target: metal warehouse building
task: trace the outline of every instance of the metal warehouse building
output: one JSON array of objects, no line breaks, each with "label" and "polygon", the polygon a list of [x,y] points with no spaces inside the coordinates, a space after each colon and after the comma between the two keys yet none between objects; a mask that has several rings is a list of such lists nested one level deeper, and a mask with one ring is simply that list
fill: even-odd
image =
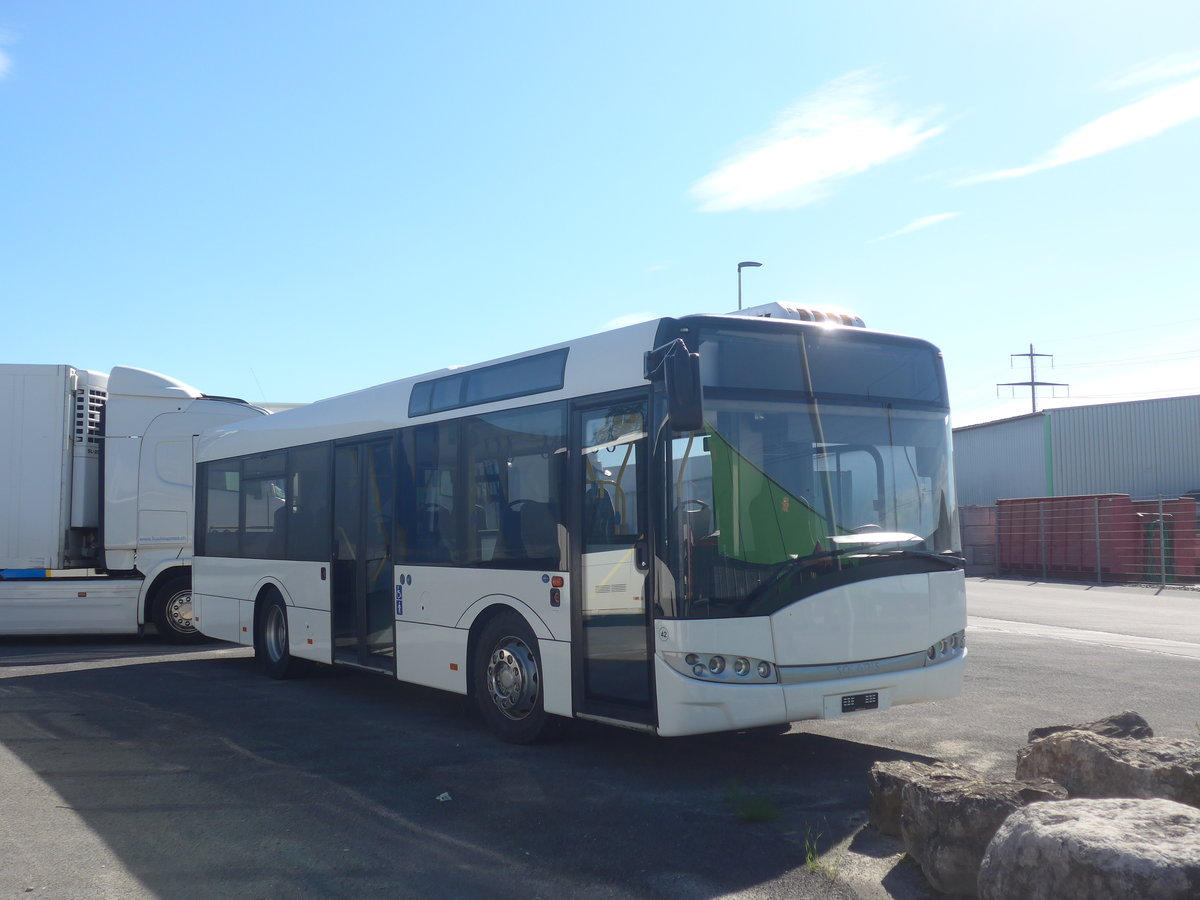
[{"label": "metal warehouse building", "polygon": [[1193,497],[1200,497],[1200,395],[1174,398],[1063,408],[953,430],[957,494],[969,574],[1016,573],[1103,581],[1200,582],[1200,508]]},{"label": "metal warehouse building", "polygon": [[1014,418],[959,428],[953,430],[957,496],[960,506],[986,506],[1006,498],[1055,497],[1099,494],[1127,494],[1136,499],[1179,496],[1200,489],[1200,395],[1056,409]]}]

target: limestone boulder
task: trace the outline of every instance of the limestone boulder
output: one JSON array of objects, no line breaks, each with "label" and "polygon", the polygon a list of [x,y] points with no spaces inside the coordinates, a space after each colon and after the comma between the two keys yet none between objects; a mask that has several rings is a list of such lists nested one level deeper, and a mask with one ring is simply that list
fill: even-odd
[{"label": "limestone boulder", "polygon": [[1028,734],[1028,741],[1032,742],[1055,733],[1067,731],[1088,731],[1108,737],[1119,738],[1144,739],[1154,737],[1153,730],[1147,721],[1138,713],[1126,710],[1120,713],[1103,718],[1093,722],[1070,725],[1052,725],[1032,729]]},{"label": "limestone boulder", "polygon": [[946,894],[975,896],[980,866],[989,842],[1006,818],[1017,809],[1041,801],[1066,799],[1067,794],[1064,788],[1048,780],[990,781],[981,777],[948,772],[934,773],[908,781],[901,790],[901,833],[907,853],[920,867],[932,887]]},{"label": "limestone boulder", "polygon": [[1112,738],[1086,731],[1068,731],[1048,735],[1018,750],[1016,775],[1020,779],[1049,778],[1065,786],[1072,798],[1164,798],[1200,808],[1200,743],[1194,741],[1153,738],[1138,740]]},{"label": "limestone boulder", "polygon": [[992,838],[978,874],[978,895],[985,900],[1190,900],[1200,897],[1200,810],[1167,800],[1107,799],[1035,804],[1013,812]]},{"label": "limestone boulder", "polygon": [[902,791],[905,785],[917,779],[928,777],[978,779],[979,775],[957,764],[942,762],[926,763],[917,761],[895,760],[874,763],[868,773],[869,805],[869,823],[884,835],[901,836],[901,821]]}]

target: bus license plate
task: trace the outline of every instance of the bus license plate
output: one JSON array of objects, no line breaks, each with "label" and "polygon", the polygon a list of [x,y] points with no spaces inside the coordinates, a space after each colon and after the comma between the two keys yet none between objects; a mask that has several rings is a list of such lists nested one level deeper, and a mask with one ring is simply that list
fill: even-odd
[{"label": "bus license plate", "polygon": [[862,694],[846,695],[841,698],[841,709],[842,713],[847,713],[865,710],[875,710],[879,708],[879,696],[878,692],[871,692]]}]

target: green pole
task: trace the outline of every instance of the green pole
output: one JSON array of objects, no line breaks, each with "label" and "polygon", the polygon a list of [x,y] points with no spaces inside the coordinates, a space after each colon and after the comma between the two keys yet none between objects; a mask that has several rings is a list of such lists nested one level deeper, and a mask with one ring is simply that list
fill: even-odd
[{"label": "green pole", "polygon": [[1046,497],[1055,497],[1052,427],[1050,411],[1043,411],[1043,418],[1044,468],[1045,473]]}]

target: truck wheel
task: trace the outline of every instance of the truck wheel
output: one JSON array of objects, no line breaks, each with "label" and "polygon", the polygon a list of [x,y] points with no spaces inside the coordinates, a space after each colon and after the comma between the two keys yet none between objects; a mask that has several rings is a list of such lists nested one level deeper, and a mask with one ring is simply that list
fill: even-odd
[{"label": "truck wheel", "polygon": [[486,724],[502,740],[519,744],[533,743],[549,735],[552,717],[544,711],[540,655],[536,638],[522,617],[514,612],[504,612],[488,622],[480,635],[472,665],[473,693],[479,710]]},{"label": "truck wheel", "polygon": [[204,642],[207,638],[197,630],[194,623],[191,584],[190,577],[186,575],[175,575],[157,588],[152,601],[151,617],[161,638],[167,642],[179,644]]},{"label": "truck wheel", "polygon": [[265,673],[274,679],[290,679],[308,674],[313,667],[312,661],[295,658],[291,655],[289,644],[289,629],[286,603],[278,593],[273,592],[263,600],[263,608],[257,618],[255,642],[256,658]]}]

